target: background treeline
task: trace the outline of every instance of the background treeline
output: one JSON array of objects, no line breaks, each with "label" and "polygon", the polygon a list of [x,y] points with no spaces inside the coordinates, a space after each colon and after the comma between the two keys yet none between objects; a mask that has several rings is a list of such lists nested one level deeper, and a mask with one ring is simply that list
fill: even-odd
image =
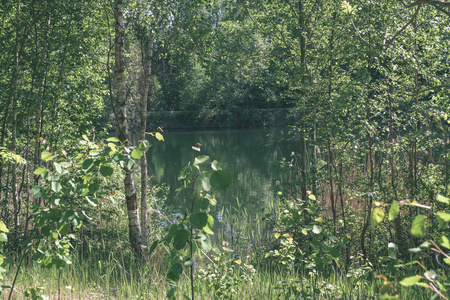
[{"label": "background treeline", "polygon": [[[117,122],[120,142],[127,146],[120,134],[126,123],[134,132],[155,132],[158,127],[242,127],[292,124],[292,137],[301,141],[295,157],[287,160],[284,199],[308,199],[310,192],[323,200],[324,217],[329,221],[327,230],[348,246],[339,248],[344,259],[328,264],[331,269],[351,265],[350,257],[361,257],[361,261],[384,266],[379,253],[388,242],[394,242],[402,260],[409,256],[406,249],[419,243],[418,235],[408,232],[413,218],[418,212],[414,200],[434,208],[436,194],[449,195],[448,187],[450,174],[449,131],[450,104],[449,93],[450,10],[448,2],[428,0],[406,3],[401,0],[364,1],[309,0],[287,1],[191,1],[159,0],[150,1],[34,0],[0,1],[0,183],[0,217],[11,230],[7,246],[18,253],[31,236],[34,219],[32,209],[44,204],[40,199],[45,195],[33,188],[41,183],[43,173],[35,171],[44,164],[49,172],[58,172],[59,165],[52,165],[46,153],[60,153],[59,158],[90,152],[78,145],[81,138],[86,143],[105,138]],[[383,227],[372,226],[394,201],[406,210]],[[431,221],[434,211],[423,212],[429,219],[426,238],[437,239],[436,230],[444,230],[448,236],[448,219]],[[288,224],[272,224],[299,245],[306,240]],[[83,230],[92,234],[79,239],[94,240],[92,232],[101,227],[95,221],[85,222]],[[107,159],[96,164],[104,178],[111,175]],[[112,206],[98,215],[101,220],[114,220]],[[294,261],[305,263],[304,252],[294,246]],[[132,163],[120,164],[116,161],[132,179]],[[150,227],[143,241],[144,246],[154,238]],[[318,215],[300,219],[310,227]],[[123,26],[118,20],[117,6],[123,7]],[[59,185],[53,184],[48,193],[61,193]],[[148,109],[147,125],[140,116],[144,109]],[[120,33],[123,38],[123,53],[118,46]],[[79,162],[79,166],[89,170],[90,164]],[[318,248],[310,247],[308,251],[318,252]],[[104,183],[109,189],[114,184]],[[127,117],[120,111],[124,107]],[[89,190],[94,194],[98,187]]]}]

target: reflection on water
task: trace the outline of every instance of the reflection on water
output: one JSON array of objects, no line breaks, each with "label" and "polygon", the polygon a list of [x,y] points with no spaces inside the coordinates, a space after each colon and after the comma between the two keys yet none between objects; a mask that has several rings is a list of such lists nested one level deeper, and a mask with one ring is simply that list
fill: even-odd
[{"label": "reflection on water", "polygon": [[[235,207],[238,198],[241,206],[251,213],[264,209],[273,197],[275,190],[275,181],[279,179],[279,171],[277,164],[283,156],[287,157],[294,150],[300,148],[295,141],[286,141],[281,129],[241,129],[239,130],[220,130],[198,131],[168,132],[164,133],[165,142],[155,142],[148,153],[149,169],[149,175],[153,177],[153,181],[157,183],[166,183],[170,185],[170,193],[166,203],[167,210],[180,211],[185,211],[184,200],[175,198],[175,190],[179,187],[177,177],[180,171],[187,163],[193,159],[193,155],[209,155],[211,159],[216,160],[223,164],[223,168],[233,175],[233,183],[223,195],[217,195],[219,211],[222,207]],[[191,147],[198,143],[202,145],[201,152],[194,152]]]}]

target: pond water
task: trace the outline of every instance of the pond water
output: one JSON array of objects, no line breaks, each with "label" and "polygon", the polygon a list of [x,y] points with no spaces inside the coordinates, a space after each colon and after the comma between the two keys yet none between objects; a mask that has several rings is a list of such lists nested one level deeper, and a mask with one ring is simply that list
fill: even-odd
[{"label": "pond water", "polygon": [[[153,177],[152,181],[159,184],[166,183],[171,187],[165,206],[165,211],[180,212],[187,210],[185,200],[175,197],[175,191],[179,186],[177,178],[180,171],[194,156],[203,155],[208,155],[212,160],[216,160],[223,164],[223,169],[234,175],[232,184],[225,193],[217,195],[218,211],[225,207],[236,207],[245,208],[248,213],[260,212],[271,203],[276,192],[276,187],[275,183],[280,177],[279,161],[284,157],[288,157],[292,151],[299,149],[298,141],[288,140],[287,130],[278,129],[250,129],[164,132],[165,142],[155,142],[148,153],[149,175]],[[194,152],[191,147],[198,143],[202,145],[201,152]]]}]

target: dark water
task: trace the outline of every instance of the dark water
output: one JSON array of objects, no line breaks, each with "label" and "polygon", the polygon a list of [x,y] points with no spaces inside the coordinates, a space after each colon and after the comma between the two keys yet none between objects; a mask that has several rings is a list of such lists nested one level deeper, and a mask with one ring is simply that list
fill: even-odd
[{"label": "dark water", "polygon": [[[155,142],[148,154],[149,168],[149,175],[153,177],[153,183],[167,183],[170,187],[170,192],[165,204],[166,209],[176,212],[186,211],[186,200],[175,197],[175,190],[179,187],[177,177],[181,169],[192,159],[193,155],[208,155],[212,160],[216,160],[223,164],[223,169],[233,174],[233,183],[224,194],[217,195],[217,209],[224,207],[237,207],[237,198],[240,205],[250,213],[260,211],[267,207],[273,198],[276,191],[275,182],[280,178],[279,161],[284,157],[288,157],[292,151],[299,149],[298,142],[285,140],[290,136],[286,135],[287,130],[275,129],[241,129],[237,130],[218,130],[198,131],[164,132],[165,142]],[[202,145],[201,152],[192,151],[192,147],[198,143]]]}]

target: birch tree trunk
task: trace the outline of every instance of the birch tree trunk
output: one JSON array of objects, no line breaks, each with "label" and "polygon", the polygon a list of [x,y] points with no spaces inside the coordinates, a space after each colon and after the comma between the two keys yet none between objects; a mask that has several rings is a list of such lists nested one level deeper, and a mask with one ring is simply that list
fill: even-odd
[{"label": "birch tree trunk", "polygon": [[[118,137],[123,144],[127,143],[128,139],[128,129],[126,109],[126,94],[124,44],[124,30],[122,0],[116,0],[114,9],[115,23],[115,66],[116,88],[116,106],[118,133]],[[139,217],[138,205],[135,185],[133,171],[126,166],[124,166],[125,176],[124,182],[125,188],[125,198],[127,207],[129,227],[129,238],[132,247],[138,256],[140,256],[142,251],[142,238]],[[132,158],[126,157],[127,160]]]},{"label": "birch tree trunk", "polygon": [[[151,82],[152,63],[153,53],[153,36],[152,29],[150,29],[148,40],[148,48],[145,54],[145,58],[143,61],[144,67],[143,90],[141,94],[140,126],[139,138],[142,142],[146,138],[148,94]],[[147,228],[149,222],[147,213],[148,205],[148,171],[146,154],[141,156],[140,164],[141,168],[141,219],[142,241],[143,245],[148,245],[148,237],[149,233]]]}]

